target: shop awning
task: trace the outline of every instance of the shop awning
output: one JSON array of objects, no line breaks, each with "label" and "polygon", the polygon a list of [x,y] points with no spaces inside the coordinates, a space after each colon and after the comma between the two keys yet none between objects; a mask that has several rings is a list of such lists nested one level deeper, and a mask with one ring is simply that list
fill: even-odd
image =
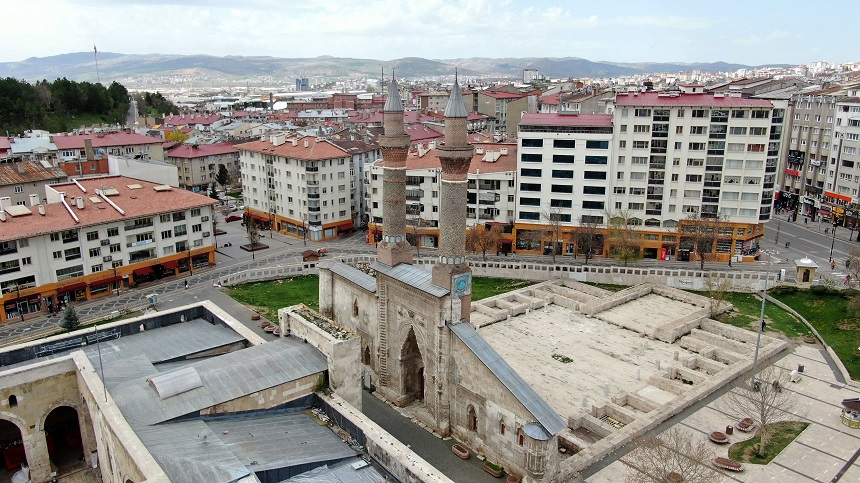
[{"label": "shop awning", "polygon": [[79,283],[78,283],[62,287],[57,290],[58,294],[66,293],[67,292],[81,289],[86,288],[87,284],[86,282],[81,282]]},{"label": "shop awning", "polygon": [[352,230],[354,226],[352,222],[350,221],[337,226],[338,231],[345,231]]},{"label": "shop awning", "polygon": [[91,285],[95,286],[96,285],[103,285],[105,284],[114,282],[122,279],[122,276],[115,276],[117,277],[112,277],[92,282]]},{"label": "shop awning", "polygon": [[153,269],[150,267],[141,267],[143,268],[135,269],[133,272],[135,276],[145,276],[154,273]]},{"label": "shop awning", "polygon": [[267,217],[255,214],[250,214],[250,218],[257,220],[261,222],[270,222],[271,220]]},{"label": "shop awning", "polygon": [[173,261],[168,261],[163,263],[164,268],[168,270],[172,270],[177,268],[178,266],[178,261],[176,260],[171,260]]}]

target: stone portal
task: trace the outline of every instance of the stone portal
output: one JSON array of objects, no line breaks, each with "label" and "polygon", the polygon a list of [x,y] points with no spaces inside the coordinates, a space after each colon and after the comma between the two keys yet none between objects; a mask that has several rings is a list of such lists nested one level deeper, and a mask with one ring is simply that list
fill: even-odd
[{"label": "stone portal", "polygon": [[414,400],[424,400],[424,365],[422,357],[413,328],[410,328],[401,350],[400,367],[403,380],[403,401],[404,403]]}]

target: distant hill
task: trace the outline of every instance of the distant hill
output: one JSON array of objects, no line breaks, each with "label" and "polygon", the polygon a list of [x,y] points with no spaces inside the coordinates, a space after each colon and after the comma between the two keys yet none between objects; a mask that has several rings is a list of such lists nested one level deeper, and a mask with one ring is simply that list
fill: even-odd
[{"label": "distant hill", "polygon": [[[396,77],[417,78],[450,75],[456,66],[464,76],[520,78],[524,68],[535,68],[543,75],[555,78],[564,77],[607,77],[645,73],[678,72],[700,69],[704,72],[732,71],[743,68],[757,67],[722,62],[712,63],[630,63],[596,62],[574,57],[556,58],[537,57],[531,58],[490,58],[430,59],[411,57],[391,60],[361,59],[324,56],[312,58],[285,58],[252,56],[167,55],[163,54],[131,55],[101,51],[98,55],[98,72],[103,83],[135,76],[173,75],[182,74],[193,76],[231,79],[270,78],[274,81],[290,82],[297,77],[353,78],[378,77],[383,65],[388,75],[393,67]],[[0,77],[10,77],[30,81],[65,77],[77,81],[96,81],[96,64],[92,52],[80,52],[40,58],[31,58],[18,62],[0,63]]]}]

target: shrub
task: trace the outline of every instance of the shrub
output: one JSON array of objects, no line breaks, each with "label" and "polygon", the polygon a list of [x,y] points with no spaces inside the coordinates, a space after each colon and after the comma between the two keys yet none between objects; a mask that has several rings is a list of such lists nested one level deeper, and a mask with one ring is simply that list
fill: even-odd
[{"label": "shrub", "polygon": [[59,325],[63,328],[69,331],[75,330],[80,324],[78,316],[76,312],[72,306],[67,306],[64,312],[63,317]]},{"label": "shrub", "polygon": [[774,295],[781,295],[792,294],[801,290],[797,287],[788,285],[779,285],[768,290],[768,293]]}]

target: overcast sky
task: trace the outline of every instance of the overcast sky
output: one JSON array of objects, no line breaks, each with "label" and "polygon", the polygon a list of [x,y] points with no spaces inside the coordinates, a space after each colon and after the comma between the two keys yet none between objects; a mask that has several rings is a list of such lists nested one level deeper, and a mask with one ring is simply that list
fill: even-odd
[{"label": "overcast sky", "polygon": [[783,0],[670,1],[444,0],[17,0],[4,2],[3,27],[0,31],[0,61],[15,61],[72,52],[91,51],[95,44],[100,52],[303,57],[326,55],[387,60],[410,56],[438,59],[474,57],[579,57],[594,61],[637,62],[728,62],[752,65],[780,63],[797,64],[820,60],[842,62],[860,60],[854,29],[842,19],[857,19],[860,2],[850,0],[836,3]]}]

